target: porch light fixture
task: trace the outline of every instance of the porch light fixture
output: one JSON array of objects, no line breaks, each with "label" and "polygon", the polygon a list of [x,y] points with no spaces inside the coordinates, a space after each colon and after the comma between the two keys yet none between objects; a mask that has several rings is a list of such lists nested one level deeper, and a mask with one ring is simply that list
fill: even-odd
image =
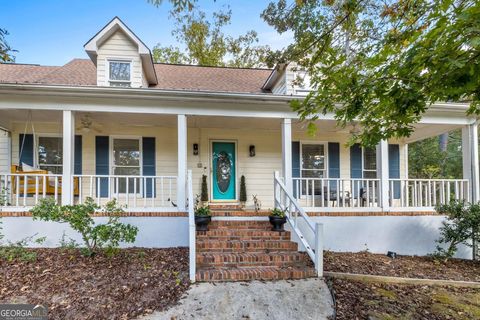
[{"label": "porch light fixture", "polygon": [[255,151],[255,147],[254,145],[250,145],[249,148],[249,153],[250,157],[254,157],[256,155]]},{"label": "porch light fixture", "polygon": [[194,143],[193,146],[193,155],[197,156],[199,153],[199,148],[198,143]]}]

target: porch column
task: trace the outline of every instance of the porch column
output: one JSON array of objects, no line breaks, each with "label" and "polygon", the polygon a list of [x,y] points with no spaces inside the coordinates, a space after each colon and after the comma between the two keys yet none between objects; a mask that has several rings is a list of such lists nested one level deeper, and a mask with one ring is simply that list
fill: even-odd
[{"label": "porch column", "polygon": [[462,128],[462,146],[463,168],[463,178],[469,180],[470,184],[470,201],[474,203],[480,201],[479,170],[479,163],[478,140],[478,123],[477,121],[474,123],[466,126]]},{"label": "porch column", "polygon": [[291,119],[283,119],[282,126],[282,170],[284,181],[286,187],[288,192],[293,195],[292,167],[292,142],[291,123]]},{"label": "porch column", "polygon": [[377,176],[380,180],[379,189],[379,204],[383,211],[388,211],[390,206],[389,203],[389,180],[388,147],[388,142],[385,140],[383,140],[377,145],[376,150]]},{"label": "porch column", "polygon": [[63,113],[63,160],[62,169],[63,167],[62,179],[62,185],[61,197],[62,205],[69,205],[73,204],[73,184],[74,164],[75,128],[75,112],[65,110]]},{"label": "porch column", "polygon": [[185,115],[177,115],[178,131],[178,165],[177,196],[177,207],[179,211],[186,211],[186,197],[187,157],[187,123]]}]

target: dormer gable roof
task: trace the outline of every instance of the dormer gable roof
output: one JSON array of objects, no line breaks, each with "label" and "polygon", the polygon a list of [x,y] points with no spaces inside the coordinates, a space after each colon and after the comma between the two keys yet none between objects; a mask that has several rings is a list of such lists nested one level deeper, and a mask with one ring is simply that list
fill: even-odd
[{"label": "dormer gable roof", "polygon": [[106,41],[116,32],[120,30],[137,46],[140,57],[142,61],[143,69],[147,80],[150,85],[154,85],[158,83],[154,67],[154,65],[150,49],[146,46],[134,32],[118,17],[115,17],[83,46],[91,59],[96,66],[97,60],[97,53],[100,46]]}]

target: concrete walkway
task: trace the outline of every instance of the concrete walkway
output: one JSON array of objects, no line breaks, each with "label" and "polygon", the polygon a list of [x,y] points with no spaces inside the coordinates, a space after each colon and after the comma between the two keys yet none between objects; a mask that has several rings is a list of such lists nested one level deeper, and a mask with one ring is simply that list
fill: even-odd
[{"label": "concrete walkway", "polygon": [[333,314],[333,302],[327,286],[323,280],[312,278],[313,279],[263,282],[261,281],[243,282],[211,283],[201,283],[193,285],[177,306],[163,312],[157,312],[142,318],[142,320],[158,320],[163,319],[167,320],[196,319],[260,319],[291,320],[300,319],[304,320],[311,319],[326,319]]}]

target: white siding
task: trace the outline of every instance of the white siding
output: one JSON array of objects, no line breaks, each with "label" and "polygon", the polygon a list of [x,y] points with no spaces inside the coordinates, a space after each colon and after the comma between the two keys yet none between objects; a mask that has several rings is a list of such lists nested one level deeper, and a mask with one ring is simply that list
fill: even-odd
[{"label": "white siding", "polygon": [[9,169],[10,163],[9,159],[10,147],[10,140],[8,134],[8,132],[1,130],[0,131],[0,172],[10,172],[10,167]]},{"label": "white siding", "polygon": [[128,37],[124,32],[120,30],[116,32],[98,48],[97,63],[97,85],[102,86],[109,86],[108,77],[108,59],[124,59],[132,62],[131,69],[131,87],[141,87],[147,85],[143,75],[142,64],[138,50],[138,46],[132,41]]}]

